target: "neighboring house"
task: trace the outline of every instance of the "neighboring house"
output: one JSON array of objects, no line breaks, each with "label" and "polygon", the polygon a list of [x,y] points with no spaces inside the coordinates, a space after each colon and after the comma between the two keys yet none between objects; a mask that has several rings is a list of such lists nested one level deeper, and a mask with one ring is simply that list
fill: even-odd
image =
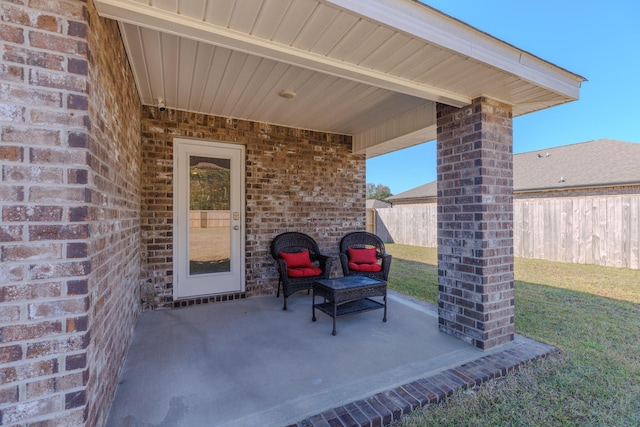
[{"label": "neighboring house", "polygon": [[[549,260],[634,268],[640,268],[640,144],[613,140],[603,139],[514,155],[513,167],[514,189],[514,248],[516,256]],[[379,211],[377,229],[381,230],[380,235],[388,241],[429,247],[437,246],[436,217],[437,182],[434,181],[388,198],[394,209]]]},{"label": "neighboring house", "polygon": [[[509,173],[510,160],[491,171],[463,162],[448,152],[461,149],[489,162],[511,156],[512,118],[578,100],[583,78],[414,0],[298,0],[292,1],[184,0],[34,0],[1,2],[0,123],[1,184],[0,257],[0,422],[7,425],[103,426],[138,315],[144,310],[163,309],[275,294],[279,276],[268,246],[278,232],[301,231],[315,237],[323,251],[336,255],[340,238],[347,232],[365,229],[366,159],[439,137],[444,147],[437,155],[442,166],[485,181],[490,173]],[[450,301],[440,308],[439,330],[484,350],[514,340],[513,277],[485,271],[459,278],[467,260],[441,270],[441,295]],[[489,233],[451,243],[450,254],[460,246],[491,244],[493,251],[506,254],[498,267],[510,271],[512,243]],[[476,217],[473,222],[492,230],[511,227],[511,218]],[[487,201],[465,201],[444,197],[438,203],[462,209],[486,207]],[[509,178],[488,185],[493,193],[510,193],[513,183]],[[457,288],[470,281],[486,284],[460,298]],[[490,253],[476,250],[474,262],[485,262]],[[458,185],[454,174],[443,177],[448,186]],[[196,188],[201,192],[196,203],[188,197]],[[499,203],[510,211],[511,199]],[[474,304],[482,298],[494,304]],[[457,229],[453,219],[446,226]]]}]

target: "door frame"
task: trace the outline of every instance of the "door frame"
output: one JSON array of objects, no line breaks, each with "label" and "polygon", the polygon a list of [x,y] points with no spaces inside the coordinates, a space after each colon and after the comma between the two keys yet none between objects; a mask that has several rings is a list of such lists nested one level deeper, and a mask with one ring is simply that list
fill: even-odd
[{"label": "door frame", "polygon": [[[173,258],[173,300],[193,298],[200,296],[240,292],[245,292],[246,288],[246,193],[246,149],[244,145],[219,141],[180,137],[173,140]],[[231,291],[214,292],[195,295],[180,295],[180,277],[182,273],[179,269],[178,256],[183,248],[179,246],[177,237],[180,227],[184,226],[184,221],[189,222],[189,217],[180,219],[179,198],[179,184],[183,182],[177,177],[179,172],[186,172],[181,170],[179,165],[180,159],[178,153],[179,147],[189,146],[195,148],[209,148],[231,150],[236,150],[240,155],[239,167],[240,171],[239,189],[234,191],[232,187],[232,194],[237,194],[240,216],[238,223],[239,227],[239,247],[234,251],[233,244],[231,257],[238,256],[238,274],[240,283],[238,288]],[[230,211],[232,217],[230,226],[233,227],[233,201]]]}]

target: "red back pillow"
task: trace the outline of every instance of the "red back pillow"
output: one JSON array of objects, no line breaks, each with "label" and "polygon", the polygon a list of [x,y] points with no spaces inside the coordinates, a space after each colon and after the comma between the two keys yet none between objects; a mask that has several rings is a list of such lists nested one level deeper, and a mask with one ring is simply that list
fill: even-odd
[{"label": "red back pillow", "polygon": [[295,268],[307,268],[312,267],[308,249],[304,251],[295,253],[291,253],[279,252],[279,256],[286,262],[288,269]]},{"label": "red back pillow", "polygon": [[373,264],[378,262],[376,255],[376,248],[364,249],[355,249],[349,248],[347,249],[349,261],[358,264]]}]

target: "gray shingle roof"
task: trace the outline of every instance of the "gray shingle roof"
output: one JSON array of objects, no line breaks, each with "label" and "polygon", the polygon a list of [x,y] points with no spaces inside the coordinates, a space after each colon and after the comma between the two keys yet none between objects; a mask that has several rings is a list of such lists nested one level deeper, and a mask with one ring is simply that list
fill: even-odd
[{"label": "gray shingle roof", "polygon": [[390,204],[376,199],[367,199],[366,202],[366,208],[369,209],[385,208],[390,206]]},{"label": "gray shingle roof", "polygon": [[592,141],[514,155],[514,190],[519,191],[598,186],[640,183],[640,144],[607,139]]},{"label": "gray shingle roof", "polygon": [[433,181],[406,191],[390,197],[387,200],[391,201],[399,199],[416,199],[425,198],[436,197],[437,189],[437,181]]},{"label": "gray shingle roof", "polygon": [[[592,141],[517,154],[514,155],[513,163],[514,171],[514,191],[526,191],[619,185],[626,184],[640,184],[640,144],[608,139]],[[436,180],[391,197],[387,200],[414,199],[436,197]]]}]

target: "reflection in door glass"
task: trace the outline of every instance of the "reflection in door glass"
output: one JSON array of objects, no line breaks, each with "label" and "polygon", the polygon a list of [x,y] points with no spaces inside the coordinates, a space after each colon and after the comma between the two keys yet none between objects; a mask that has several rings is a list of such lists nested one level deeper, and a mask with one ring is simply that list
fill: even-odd
[{"label": "reflection in door glass", "polygon": [[190,187],[189,202],[190,207],[189,248],[189,275],[230,272],[230,239],[231,235],[230,206],[230,159],[189,156]]}]

